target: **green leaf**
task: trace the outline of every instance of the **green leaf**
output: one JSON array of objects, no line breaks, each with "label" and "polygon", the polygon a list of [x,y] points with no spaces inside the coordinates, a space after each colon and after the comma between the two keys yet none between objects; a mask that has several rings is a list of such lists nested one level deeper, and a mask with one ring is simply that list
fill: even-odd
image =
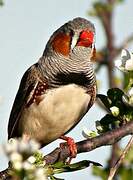
[{"label": "green leaf", "polygon": [[79,170],[86,168],[90,166],[90,164],[93,164],[95,166],[103,166],[99,163],[87,160],[83,160],[85,161],[81,161],[76,163],[63,165],[62,167],[58,168],[54,168],[53,170],[54,174],[56,174],[66,172],[71,172]]},{"label": "green leaf", "polygon": [[63,180],[65,179],[58,178],[54,176],[50,176],[50,180]]},{"label": "green leaf", "polygon": [[54,164],[52,164],[52,167],[55,168],[60,168],[66,165],[64,162],[57,162]]},{"label": "green leaf", "polygon": [[131,168],[122,167],[119,172],[119,176],[121,180],[131,180],[133,176],[133,169]]},{"label": "green leaf", "polygon": [[103,118],[102,117],[100,121],[96,121],[96,128],[99,134],[109,131],[117,127],[119,127],[120,122],[118,118],[119,117],[115,117],[111,114],[106,114]]},{"label": "green leaf", "polygon": [[130,165],[132,166],[133,162],[133,146],[129,151],[127,155],[126,154],[126,158],[123,160],[123,164]]},{"label": "green leaf", "polygon": [[123,81],[124,87],[125,90],[128,86],[130,80],[130,76],[129,73],[123,73],[124,79]]},{"label": "green leaf", "polygon": [[97,94],[97,98],[99,98],[103,104],[104,104],[107,109],[109,109],[111,105],[111,102],[108,97],[102,94]]},{"label": "green leaf", "polygon": [[93,169],[93,175],[100,177],[101,177],[102,180],[107,180],[108,174],[107,170],[106,169],[102,169],[99,167],[94,166]]},{"label": "green leaf", "polygon": [[118,101],[122,101],[122,97],[124,93],[121,89],[117,88],[111,88],[113,89],[109,89],[107,92],[108,98],[114,103]]},{"label": "green leaf", "polygon": [[106,114],[100,121],[101,126],[102,125],[106,125],[111,124],[115,121],[117,120],[117,118],[110,114]]},{"label": "green leaf", "polygon": [[43,160],[44,155],[39,151],[38,151],[34,153],[34,157],[36,158],[35,164],[38,165],[42,165],[44,162],[44,158]]}]

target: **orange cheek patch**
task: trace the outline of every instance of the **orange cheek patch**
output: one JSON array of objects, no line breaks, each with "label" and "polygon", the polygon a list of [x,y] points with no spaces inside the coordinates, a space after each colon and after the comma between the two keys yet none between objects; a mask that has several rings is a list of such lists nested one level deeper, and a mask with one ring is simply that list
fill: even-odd
[{"label": "orange cheek patch", "polygon": [[70,36],[63,33],[59,33],[61,34],[57,34],[53,40],[52,42],[52,46],[55,51],[65,56],[68,56],[69,55],[70,47],[70,43],[71,39]]}]

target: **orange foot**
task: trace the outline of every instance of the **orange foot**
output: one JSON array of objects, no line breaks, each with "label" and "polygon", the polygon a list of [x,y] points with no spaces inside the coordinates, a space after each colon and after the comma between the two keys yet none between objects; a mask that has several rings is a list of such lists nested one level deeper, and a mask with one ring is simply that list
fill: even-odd
[{"label": "orange foot", "polygon": [[[63,135],[63,136],[60,137],[60,139],[62,139],[66,141],[70,151],[70,155],[69,159],[67,163],[70,164],[70,163],[73,157],[74,158],[75,158],[77,154],[77,147],[75,143],[73,138],[69,137]],[[64,148],[64,143],[60,143],[60,147],[63,148]]]}]

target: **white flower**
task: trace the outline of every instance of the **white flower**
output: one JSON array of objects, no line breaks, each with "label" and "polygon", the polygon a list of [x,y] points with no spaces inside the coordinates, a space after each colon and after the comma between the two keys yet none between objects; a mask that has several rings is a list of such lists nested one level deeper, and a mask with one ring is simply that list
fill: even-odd
[{"label": "white flower", "polygon": [[[18,160],[18,161],[22,159],[24,160],[25,159],[32,155],[37,151],[40,146],[39,143],[34,140],[32,140],[26,141],[22,139],[24,138],[15,139],[11,138],[8,142],[7,144],[3,145],[3,150],[8,157],[11,161]],[[33,157],[29,160],[33,162],[34,160],[35,162],[35,158],[33,161]]]},{"label": "white flower", "polygon": [[128,91],[127,93],[122,96],[123,103],[128,106],[133,107],[133,87],[131,87]]},{"label": "white flower", "polygon": [[29,141],[29,145],[31,153],[33,153],[37,151],[40,147],[40,144],[36,141],[32,139],[32,140]]},{"label": "white flower", "polygon": [[22,167],[22,162],[18,161],[14,161],[16,162],[12,162],[14,163],[12,164],[14,169],[17,170],[21,171],[19,170],[21,170],[23,166]]},{"label": "white flower", "polygon": [[9,139],[7,144],[4,145],[4,150],[6,154],[9,154],[17,151],[18,149],[18,140],[16,139],[10,138],[12,139]]},{"label": "white flower", "polygon": [[27,152],[28,155],[30,150],[29,143],[29,142],[22,139],[19,139],[19,152],[23,153],[26,152]]},{"label": "white flower", "polygon": [[114,106],[110,108],[110,110],[113,116],[117,117],[119,114],[119,108],[115,106]]},{"label": "white flower", "polygon": [[36,159],[34,156],[31,156],[26,160],[32,164],[35,163]]},{"label": "white flower", "polygon": [[35,174],[35,179],[38,180],[38,179],[41,180],[47,180],[47,175],[46,177],[45,170],[42,168],[37,168]]},{"label": "white flower", "polygon": [[28,161],[24,161],[26,162],[23,162],[23,166],[24,170],[28,171],[29,170],[34,170],[35,168],[35,166],[29,162]]},{"label": "white flower", "polygon": [[[125,68],[126,70],[128,70],[128,71],[133,71],[133,57],[132,57],[132,59],[130,59],[126,61]],[[132,55],[133,56],[133,55]]]},{"label": "white flower", "polygon": [[23,139],[19,139],[19,147],[18,148],[19,152],[23,153],[27,152],[26,153],[30,155],[31,154],[32,154],[38,150],[40,146],[40,144],[34,140],[30,140],[28,141],[27,139],[27,141]]},{"label": "white flower", "polygon": [[115,60],[115,66],[121,70],[124,70],[124,67],[122,62],[119,58],[118,60]]},{"label": "white flower", "polygon": [[116,60],[115,62],[115,66],[122,71],[126,72],[129,71],[133,71],[133,54],[128,51],[129,50],[123,49],[121,55],[121,59]]},{"label": "white flower", "polygon": [[36,171],[36,176],[39,176],[37,177],[44,175],[44,169],[42,168],[38,168]]},{"label": "white flower", "polygon": [[15,162],[15,161],[22,162],[23,158],[22,155],[17,152],[14,152],[9,156],[10,160],[10,161]]},{"label": "white flower", "polygon": [[133,97],[133,87],[132,87],[128,90],[127,95],[131,97],[132,95]]},{"label": "white flower", "polygon": [[85,127],[83,127],[82,134],[85,138],[90,138],[98,136],[96,135],[98,134],[94,131],[91,131],[89,130]]}]

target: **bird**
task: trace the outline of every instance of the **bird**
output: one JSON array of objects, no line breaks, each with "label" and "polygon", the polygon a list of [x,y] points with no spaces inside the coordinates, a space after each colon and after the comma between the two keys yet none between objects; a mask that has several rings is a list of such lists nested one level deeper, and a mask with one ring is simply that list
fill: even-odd
[{"label": "bird", "polygon": [[89,20],[79,17],[67,22],[55,31],[47,42],[45,49],[38,61],[27,69],[23,76],[17,93],[13,105],[10,115],[8,125],[8,139],[15,138],[24,137],[28,139],[34,139],[41,144],[41,148],[55,140],[61,138],[69,142],[71,154],[71,157],[74,157],[76,152],[76,148],[73,143],[73,139],[66,136],[66,134],[76,126],[95,102],[97,88],[96,85],[96,79],[93,66],[96,51],[95,46],[95,27]]}]

